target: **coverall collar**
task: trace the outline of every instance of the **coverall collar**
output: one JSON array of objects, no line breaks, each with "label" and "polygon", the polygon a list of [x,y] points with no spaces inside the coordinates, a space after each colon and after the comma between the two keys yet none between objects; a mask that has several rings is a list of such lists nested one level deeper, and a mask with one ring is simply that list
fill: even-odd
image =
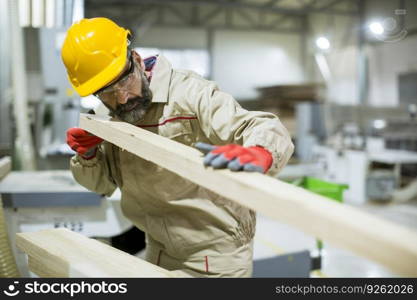
[{"label": "coverall collar", "polygon": [[168,100],[169,85],[170,83],[172,71],[172,67],[169,61],[162,55],[158,55],[157,60],[153,68],[152,73],[152,78],[150,84],[150,89],[153,95],[151,102],[154,103],[166,103]]}]

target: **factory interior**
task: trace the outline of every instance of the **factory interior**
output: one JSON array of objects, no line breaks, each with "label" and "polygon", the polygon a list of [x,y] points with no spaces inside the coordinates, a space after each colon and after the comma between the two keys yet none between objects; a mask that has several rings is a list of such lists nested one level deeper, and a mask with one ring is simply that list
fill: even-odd
[{"label": "factory interior", "polygon": [[[190,70],[216,84],[220,90],[232,96],[244,110],[274,113],[288,131],[295,148],[288,162],[274,178],[287,184],[326,197],[327,202],[397,226],[412,236],[417,233],[417,1],[411,0],[106,0],[0,0],[0,162],[9,165],[7,173],[0,172],[0,277],[43,277],[43,273],[34,273],[35,263],[28,258],[27,248],[17,246],[18,233],[31,233],[52,229],[64,228],[142,259],[146,256],[145,234],[126,217],[121,207],[122,193],[118,188],[110,195],[102,195],[89,190],[76,181],[70,170],[70,160],[76,154],[67,143],[67,129],[79,126],[80,115],[100,107],[102,101],[94,95],[81,97],[71,85],[60,52],[70,26],[84,18],[106,17],[132,33],[131,47],[144,58],[160,54],[171,62],[173,69]],[[379,260],[355,250],[332,241],[345,239],[353,245],[354,233],[334,231],[334,240],[322,239],[288,222],[257,212],[256,231],[253,241],[253,277],[297,278],[356,277],[397,277],[414,274],[389,267],[402,257],[400,253]],[[362,222],[358,216],[356,230],[378,232],[377,224]],[[312,210],[310,217],[302,221],[314,229],[321,216]],[[376,242],[384,232],[363,242],[369,248],[373,242],[381,253],[385,250]],[[405,264],[417,266],[415,261],[404,260]],[[387,250],[397,247],[386,243]],[[297,218],[296,209],[290,214]],[[311,208],[316,205],[312,197]]]}]

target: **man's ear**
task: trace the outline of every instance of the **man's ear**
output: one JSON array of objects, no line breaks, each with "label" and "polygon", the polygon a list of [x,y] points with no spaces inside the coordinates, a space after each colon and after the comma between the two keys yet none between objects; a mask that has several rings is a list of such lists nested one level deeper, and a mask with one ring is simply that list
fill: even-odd
[{"label": "man's ear", "polygon": [[134,50],[132,50],[132,53],[133,57],[138,63],[140,65],[142,70],[145,70],[145,65],[142,58],[141,57],[139,53],[138,53]]}]

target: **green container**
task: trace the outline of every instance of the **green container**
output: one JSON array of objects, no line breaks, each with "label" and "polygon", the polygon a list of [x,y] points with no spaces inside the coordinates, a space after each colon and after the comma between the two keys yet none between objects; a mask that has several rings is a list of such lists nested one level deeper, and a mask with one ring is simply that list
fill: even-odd
[{"label": "green container", "polygon": [[[328,198],[332,200],[336,201],[343,204],[343,191],[349,187],[345,184],[339,184],[328,182],[312,177],[304,177],[292,183],[296,185],[312,192]],[[318,248],[320,252],[323,248],[323,241],[316,239],[317,248]]]},{"label": "green container", "polygon": [[305,177],[300,180],[293,182],[294,184],[310,191],[329,198],[341,203],[343,202],[343,191],[348,188],[348,185],[343,184],[339,184],[328,182],[312,177]]}]

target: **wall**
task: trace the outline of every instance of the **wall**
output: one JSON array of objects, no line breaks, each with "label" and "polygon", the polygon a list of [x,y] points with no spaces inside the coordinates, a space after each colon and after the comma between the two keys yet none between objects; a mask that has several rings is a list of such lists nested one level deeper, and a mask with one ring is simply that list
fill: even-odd
[{"label": "wall", "polygon": [[142,27],[135,32],[134,40],[135,46],[145,47],[160,48],[183,48],[185,47],[195,49],[207,48],[207,36],[206,31],[202,29],[186,28],[168,28],[154,27],[150,28],[148,27],[144,28]]},{"label": "wall", "polygon": [[55,29],[43,28],[40,31],[41,59],[41,64],[45,89],[52,90],[44,96],[44,102],[52,104],[53,108],[53,115],[52,137],[53,143],[61,144],[65,144],[65,134],[67,129],[78,125],[78,119],[79,109],[76,105],[78,104],[78,96],[72,88],[68,79],[64,65],[61,59],[61,49],[66,33],[66,28]]},{"label": "wall", "polygon": [[66,94],[66,90],[71,87],[71,86],[67,78],[65,67],[61,59],[61,49],[66,33],[66,28],[56,29],[42,28],[40,31],[41,59],[45,86],[47,88],[57,89],[58,97],[62,97]]},{"label": "wall", "polygon": [[[395,26],[400,27],[400,21],[399,16],[395,14],[395,10],[400,8],[399,1],[387,0],[367,0],[365,4],[365,23],[362,29],[358,27],[357,18],[338,17],[332,21],[332,16],[315,14],[310,17],[310,21],[312,28],[312,39],[320,34],[327,35],[332,43],[332,47],[326,55],[333,78],[328,85],[327,99],[331,102],[342,104],[359,104],[358,66],[359,60],[358,43],[358,29],[364,30],[367,43],[365,49],[368,62],[368,78],[369,86],[367,104],[378,106],[398,106],[398,89],[397,76],[402,72],[417,71],[417,58],[415,51],[417,44],[417,38],[415,34],[417,27],[417,0],[405,0],[406,8],[405,27],[409,32],[404,39],[385,41],[380,41],[373,36],[368,29],[368,25],[373,21],[387,22],[391,17]],[[313,75],[316,81],[323,80],[315,67]]]},{"label": "wall", "polygon": [[[212,79],[217,82],[223,90],[230,93],[239,100],[251,99],[257,96],[256,87],[276,84],[299,83],[305,80],[304,72],[301,65],[300,36],[296,34],[281,34],[265,32],[255,32],[217,30],[213,32],[212,45]],[[186,28],[182,29],[174,28],[164,28],[152,27],[142,31],[137,29],[135,46],[146,47],[173,48],[193,48],[208,49],[208,35],[205,30]]]},{"label": "wall", "polygon": [[338,49],[334,51],[327,56],[332,76],[330,81],[327,86],[327,92],[326,96],[328,101],[342,105],[353,105],[359,103],[358,65],[358,48],[355,46],[350,46],[342,49]]},{"label": "wall", "polygon": [[[230,93],[240,100],[250,99],[256,97],[256,87],[260,86],[311,81],[320,82],[324,81],[318,70],[313,56],[316,52],[315,39],[320,36],[327,36],[331,43],[331,49],[325,54],[332,76],[328,86],[326,97],[329,102],[354,105],[359,103],[359,70],[358,33],[360,29],[365,30],[367,41],[366,53],[368,58],[369,78],[369,87],[367,103],[376,106],[395,106],[398,102],[397,74],[417,69],[417,57],[414,53],[416,48],[417,36],[409,34],[405,39],[394,43],[381,42],[372,37],[367,29],[369,22],[393,17],[398,20],[394,10],[399,8],[399,1],[387,0],[367,0],[365,4],[365,27],[359,28],[357,17],[322,14],[312,14],[309,18],[311,29],[308,42],[303,50],[300,35],[275,33],[216,30],[213,36],[212,58],[213,78],[222,89]],[[139,29],[138,34],[140,46],[175,48],[208,48],[207,33],[202,29],[151,28],[147,27],[142,34]],[[406,28],[417,28],[417,0],[406,0]],[[305,50],[308,58],[306,62],[300,57]]]},{"label": "wall", "polygon": [[369,67],[370,71],[369,78],[369,103],[378,106],[395,106],[399,104],[398,85],[398,75],[402,73],[413,71],[417,72],[417,57],[416,53],[417,47],[417,35],[412,36],[407,36],[404,40],[393,43],[383,43],[371,46],[367,49],[369,60]]},{"label": "wall", "polygon": [[[326,14],[311,14],[309,19],[311,30],[309,45],[310,61],[313,65],[308,68],[313,68],[312,73],[313,81],[320,82],[325,81],[319,70],[314,58],[314,54],[322,54],[326,61],[330,72],[330,80],[326,82],[327,90],[325,96],[328,102],[349,105],[358,103],[358,41],[357,30],[358,32],[357,17],[349,16],[337,16]],[[330,42],[330,49],[327,51],[322,51],[317,48],[314,41],[321,36],[327,37]]]},{"label": "wall", "polygon": [[280,84],[286,84],[299,83],[303,82],[305,78],[301,64],[301,48],[299,35],[293,34],[283,34],[259,32],[220,31],[215,34],[214,40],[213,57],[214,61],[213,68],[213,77],[218,83],[222,89],[230,93],[239,99],[255,98],[257,96],[256,87]]},{"label": "wall", "polygon": [[[409,31],[404,39],[401,34],[391,34],[386,41],[380,41],[374,38],[366,49],[369,60],[369,94],[368,101],[371,105],[380,106],[395,106],[399,104],[398,93],[398,75],[402,73],[413,71],[417,71],[417,58],[416,54],[417,44],[417,35],[414,34],[417,27],[417,1],[411,0],[405,1],[406,6],[405,25],[404,29]],[[367,19],[385,22],[392,19],[398,23],[393,23],[396,27],[393,32],[397,30],[401,33],[401,27],[398,16],[395,14],[395,10],[400,8],[397,1],[379,0],[368,0],[367,5]]]}]

